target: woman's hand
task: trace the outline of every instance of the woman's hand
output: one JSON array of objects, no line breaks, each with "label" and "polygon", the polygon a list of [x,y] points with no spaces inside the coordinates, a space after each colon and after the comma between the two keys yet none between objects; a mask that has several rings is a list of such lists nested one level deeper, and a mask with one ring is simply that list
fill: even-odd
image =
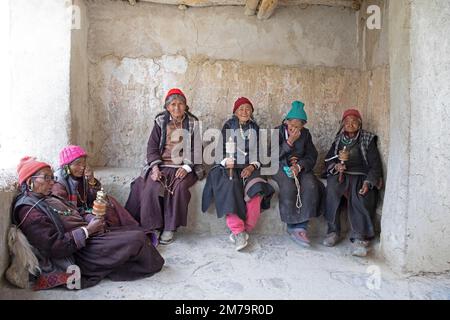
[{"label": "woman's hand", "polygon": [[152,169],[152,171],[151,176],[150,176],[153,181],[159,181],[161,177],[161,173],[158,166],[156,164]]},{"label": "woman's hand", "polygon": [[105,232],[105,221],[103,218],[99,218],[97,217],[93,219],[92,219],[86,227],[87,231],[88,229],[89,237],[101,234]]},{"label": "woman's hand", "polygon": [[185,178],[188,173],[184,168],[179,168],[176,172],[175,177],[181,179],[181,180]]},{"label": "woman's hand", "polygon": [[294,176],[298,176],[298,174],[299,174],[301,170],[301,166],[300,166],[296,164],[295,164],[291,166],[290,169]]},{"label": "woman's hand", "polygon": [[298,128],[294,128],[289,130],[289,135],[288,140],[287,140],[290,145],[292,145],[300,138],[301,134],[301,130]]},{"label": "woman's hand", "polygon": [[359,194],[363,196],[364,196],[368,193],[369,189],[369,185],[368,182],[364,182],[362,187],[359,191]]},{"label": "woman's hand", "polygon": [[252,174],[255,169],[256,168],[252,165],[250,165],[248,166],[242,170],[241,174],[241,178],[247,178]]},{"label": "woman's hand", "polygon": [[230,158],[227,158],[225,163],[225,167],[228,169],[233,169],[234,167],[234,159]]},{"label": "woman's hand", "polygon": [[335,166],[334,170],[340,173],[342,173],[347,169],[345,165],[345,164],[337,163]]},{"label": "woman's hand", "polygon": [[94,172],[90,166],[88,165],[86,165],[84,172],[84,174],[87,178],[90,183],[95,183]]}]

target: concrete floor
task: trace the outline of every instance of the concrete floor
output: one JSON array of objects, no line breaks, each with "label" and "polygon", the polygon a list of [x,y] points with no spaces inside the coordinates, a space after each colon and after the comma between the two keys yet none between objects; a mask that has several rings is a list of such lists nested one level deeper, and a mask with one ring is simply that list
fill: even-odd
[{"label": "concrete floor", "polygon": [[251,236],[249,246],[241,253],[236,252],[226,236],[203,236],[180,233],[173,244],[159,247],[161,254],[166,258],[166,263],[162,271],[152,277],[133,282],[114,282],[105,280],[95,287],[78,291],[63,289],[35,292],[7,287],[0,288],[0,299],[252,299],[425,299],[450,299],[450,274],[406,277],[395,273],[374,256],[364,259],[352,257],[347,240],[334,248],[326,248],[317,243],[312,249],[305,249],[297,245],[286,236]]}]

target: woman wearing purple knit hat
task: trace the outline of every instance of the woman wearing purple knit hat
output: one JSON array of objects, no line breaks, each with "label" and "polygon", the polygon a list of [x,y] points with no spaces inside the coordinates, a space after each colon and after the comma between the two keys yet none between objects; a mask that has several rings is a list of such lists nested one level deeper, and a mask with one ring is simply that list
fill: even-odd
[{"label": "woman wearing purple knit hat", "polygon": [[[101,183],[95,178],[92,170],[87,163],[87,154],[81,146],[70,145],[63,148],[59,154],[59,167],[55,172],[55,176],[57,180],[52,189],[52,193],[65,199],[70,202],[78,208],[90,212],[92,209],[94,200],[96,199],[97,193],[101,188]],[[108,206],[107,204],[105,219],[108,227],[129,226],[138,226],[139,224],[123,206],[113,197],[108,195]]]}]

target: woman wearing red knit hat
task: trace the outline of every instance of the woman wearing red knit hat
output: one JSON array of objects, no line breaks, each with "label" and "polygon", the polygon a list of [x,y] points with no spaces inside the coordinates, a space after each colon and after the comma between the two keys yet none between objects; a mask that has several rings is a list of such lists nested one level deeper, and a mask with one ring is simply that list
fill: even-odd
[{"label": "woman wearing red knit hat", "polygon": [[328,233],[323,243],[327,246],[333,246],[340,240],[340,206],[343,196],[347,201],[347,208],[351,231],[350,239],[353,245],[352,255],[366,257],[371,239],[375,236],[373,222],[377,201],[377,192],[382,186],[382,165],[377,145],[377,136],[362,129],[362,118],[360,112],[354,108],[344,111],[340,129],[326,157],[327,176],[326,199],[326,217],[328,224]]},{"label": "woman wearing red knit hat", "polygon": [[214,198],[218,218],[226,217],[226,223],[231,231],[230,240],[235,244],[235,248],[238,252],[247,246],[249,237],[248,233],[254,229],[260,216],[261,208],[266,209],[270,208],[270,199],[274,192],[273,187],[260,175],[259,150],[259,127],[253,118],[253,104],[245,96],[236,100],[233,109],[233,116],[224,125],[222,129],[223,154],[225,159],[218,159],[219,164],[215,165],[210,171],[203,191],[202,204],[203,213],[207,210]]},{"label": "woman wearing red knit hat", "polygon": [[164,111],[156,116],[153,128],[147,144],[147,163],[140,177],[136,178],[131,184],[131,191],[125,207],[137,219],[145,230],[150,230],[160,235],[160,244],[168,244],[173,241],[175,232],[179,227],[187,225],[188,205],[191,197],[189,188],[195,184],[197,180],[203,178],[202,153],[202,145],[198,119],[189,110],[184,93],[179,89],[170,89],[165,98]]},{"label": "woman wearing red knit hat", "polygon": [[127,281],[149,276],[161,270],[164,263],[163,259],[153,245],[149,244],[147,237],[139,227],[114,228],[105,233],[105,220],[88,214],[62,198],[52,195],[51,191],[54,184],[54,175],[49,165],[26,156],[20,162],[17,168],[19,177],[20,191],[12,205],[12,221],[23,233],[29,242],[37,251],[37,257],[40,269],[33,279],[35,290],[64,286],[72,272],[68,273],[68,267],[79,267],[81,276],[80,283],[81,288],[93,286],[106,277],[116,281]]},{"label": "woman wearing red knit hat", "polygon": [[[55,171],[56,181],[52,189],[52,193],[72,203],[81,210],[88,212],[92,211],[93,203],[96,198],[97,193],[102,187],[100,181],[95,178],[93,170],[87,165],[87,153],[82,147],[74,145],[69,145],[60,150],[59,157],[59,168]],[[105,216],[106,223],[108,227],[130,226],[138,226],[139,224],[123,206],[113,197],[108,194],[107,199],[108,203]],[[156,245],[157,240],[156,238],[153,240]]]}]

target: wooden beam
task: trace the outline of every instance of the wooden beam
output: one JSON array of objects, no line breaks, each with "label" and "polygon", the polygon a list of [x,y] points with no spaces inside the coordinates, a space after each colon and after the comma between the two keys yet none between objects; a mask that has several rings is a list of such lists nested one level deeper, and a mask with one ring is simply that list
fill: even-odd
[{"label": "wooden beam", "polygon": [[[177,5],[185,5],[189,7],[199,7],[222,6],[247,6],[247,0],[140,0],[140,2],[146,2],[162,4]],[[278,6],[289,6],[312,5],[320,5],[342,7],[353,8],[358,5],[354,3],[361,1],[359,0],[279,0]]]},{"label": "wooden beam", "polygon": [[261,0],[246,0],[245,7],[245,15],[250,16],[255,15],[256,13],[257,8],[260,1]]},{"label": "wooden beam", "polygon": [[269,18],[273,14],[275,10],[278,5],[278,0],[262,0],[258,10],[257,18],[260,20],[265,20]]}]

